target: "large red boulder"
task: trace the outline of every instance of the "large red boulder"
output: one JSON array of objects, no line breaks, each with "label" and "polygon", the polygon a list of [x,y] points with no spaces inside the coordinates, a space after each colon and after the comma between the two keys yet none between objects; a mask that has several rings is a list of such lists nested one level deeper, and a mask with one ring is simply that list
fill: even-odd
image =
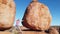
[{"label": "large red boulder", "polygon": [[24,21],[22,22],[23,26],[24,26],[31,29],[36,30],[45,30],[49,29],[51,21],[52,18],[48,7],[41,3],[36,0],[33,0],[26,9],[25,13],[22,20]]},{"label": "large red boulder", "polygon": [[13,26],[15,15],[15,10],[16,12],[15,8],[15,4],[13,0],[0,0],[0,30],[4,30],[9,28]]}]

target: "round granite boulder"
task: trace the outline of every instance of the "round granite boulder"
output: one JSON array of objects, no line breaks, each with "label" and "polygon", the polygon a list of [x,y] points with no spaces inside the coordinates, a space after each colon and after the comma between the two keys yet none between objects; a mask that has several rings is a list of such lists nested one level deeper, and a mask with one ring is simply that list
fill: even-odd
[{"label": "round granite boulder", "polygon": [[26,9],[25,13],[22,20],[24,20],[22,22],[23,26],[24,26],[31,29],[36,30],[45,30],[49,29],[51,21],[52,18],[48,7],[45,5],[41,3],[36,0],[33,0]]}]

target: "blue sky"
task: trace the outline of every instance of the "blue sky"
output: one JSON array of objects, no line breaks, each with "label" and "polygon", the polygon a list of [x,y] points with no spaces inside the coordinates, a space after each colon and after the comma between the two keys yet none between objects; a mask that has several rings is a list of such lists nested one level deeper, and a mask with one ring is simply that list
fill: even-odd
[{"label": "blue sky", "polygon": [[[60,25],[60,0],[37,0],[40,2],[48,6],[50,10],[51,16],[52,14],[52,19],[51,26],[58,25]],[[21,20],[22,19],[27,6],[29,5],[32,0],[14,0],[16,4],[16,14],[14,24],[15,25],[16,20],[19,19]],[[21,26],[23,24],[20,23],[19,25]]]}]

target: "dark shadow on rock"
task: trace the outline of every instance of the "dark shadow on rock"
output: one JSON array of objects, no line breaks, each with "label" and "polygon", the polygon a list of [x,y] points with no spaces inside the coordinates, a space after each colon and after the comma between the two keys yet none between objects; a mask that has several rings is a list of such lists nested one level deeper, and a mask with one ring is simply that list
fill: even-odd
[{"label": "dark shadow on rock", "polygon": [[33,31],[42,32],[42,30],[37,30],[29,29],[25,29],[21,31]]}]

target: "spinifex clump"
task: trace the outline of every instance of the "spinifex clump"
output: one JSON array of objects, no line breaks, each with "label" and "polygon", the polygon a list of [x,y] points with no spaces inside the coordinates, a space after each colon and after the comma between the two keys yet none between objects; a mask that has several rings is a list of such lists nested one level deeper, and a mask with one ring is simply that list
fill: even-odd
[{"label": "spinifex clump", "polygon": [[27,7],[24,15],[22,24],[26,27],[34,30],[45,30],[49,29],[51,21],[51,17],[52,18],[49,10],[48,7],[43,4],[38,2],[37,0],[33,0],[28,7]]}]

